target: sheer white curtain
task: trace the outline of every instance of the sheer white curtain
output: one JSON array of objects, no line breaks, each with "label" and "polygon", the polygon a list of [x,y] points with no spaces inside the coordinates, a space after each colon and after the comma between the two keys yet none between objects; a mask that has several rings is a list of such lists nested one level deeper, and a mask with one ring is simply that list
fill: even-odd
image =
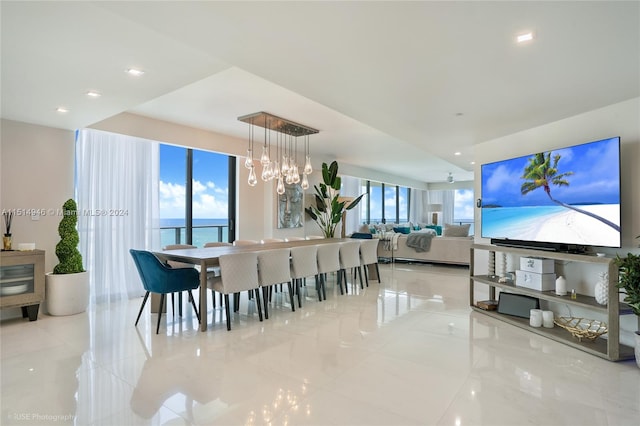
[{"label": "sheer white curtain", "polygon": [[409,221],[414,224],[425,224],[430,223],[430,219],[428,216],[429,212],[426,210],[429,203],[429,196],[428,191],[417,189],[411,189],[410,208],[410,214]]},{"label": "sheer white curtain", "polygon": [[159,182],[159,144],[153,141],[117,134],[89,129],[83,129],[77,133],[76,148],[76,187],[79,216],[78,225],[80,237],[80,248],[86,268],[90,272],[91,303],[110,302],[145,294],[128,249],[158,249],[160,245],[158,186]]},{"label": "sheer white curtain", "polygon": [[439,219],[439,225],[449,224],[453,224],[454,214],[455,190],[429,190],[429,203],[436,204],[441,204],[443,209]]}]

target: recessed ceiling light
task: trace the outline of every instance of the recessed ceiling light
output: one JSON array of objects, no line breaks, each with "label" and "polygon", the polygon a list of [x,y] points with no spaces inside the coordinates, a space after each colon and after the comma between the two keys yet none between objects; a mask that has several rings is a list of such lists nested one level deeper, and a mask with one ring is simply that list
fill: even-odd
[{"label": "recessed ceiling light", "polygon": [[518,43],[520,43],[533,40],[534,37],[532,32],[527,32],[529,33],[524,33],[517,36],[516,39]]},{"label": "recessed ceiling light", "polygon": [[101,96],[102,95],[98,92],[93,90],[91,90],[86,93],[86,95],[89,97],[96,98]]},{"label": "recessed ceiling light", "polygon": [[138,69],[132,68],[128,68],[130,69],[126,69],[125,72],[133,76],[134,76],[138,77],[143,75],[144,73],[144,71]]},{"label": "recessed ceiling light", "polygon": [[457,151],[459,152],[455,152],[454,155],[456,156],[460,156],[461,154],[461,152]]},{"label": "recessed ceiling light", "polygon": [[471,161],[470,163],[471,165],[475,165],[475,161]]},{"label": "recessed ceiling light", "polygon": [[67,108],[63,107],[57,107],[56,110],[59,113],[66,113],[70,111]]}]

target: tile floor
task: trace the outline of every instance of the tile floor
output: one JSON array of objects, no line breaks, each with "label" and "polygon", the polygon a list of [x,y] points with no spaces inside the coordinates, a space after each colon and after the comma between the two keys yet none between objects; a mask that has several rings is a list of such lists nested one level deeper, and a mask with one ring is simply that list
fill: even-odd
[{"label": "tile floor", "polygon": [[470,311],[468,307],[468,268],[398,264],[381,266],[382,283],[342,296],[330,285],[327,300],[319,303],[310,289],[302,308],[292,312],[285,296],[275,295],[270,319],[260,323],[245,299],[233,320],[231,333],[226,331],[223,309],[209,310],[209,331],[200,333],[191,310],[185,307],[184,318],[169,319],[155,335],[155,316],[146,312],[137,328],[133,326],[141,299],[100,307],[73,317],[40,316],[39,321],[5,320],[0,324],[1,360],[1,425],[191,425],[624,425],[640,425],[640,371],[633,361],[609,362]]}]

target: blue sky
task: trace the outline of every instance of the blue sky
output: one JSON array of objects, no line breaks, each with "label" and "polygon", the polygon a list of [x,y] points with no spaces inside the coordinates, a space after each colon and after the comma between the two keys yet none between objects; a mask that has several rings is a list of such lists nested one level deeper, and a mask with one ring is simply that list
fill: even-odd
[{"label": "blue sky", "polygon": [[[574,174],[566,178],[571,185],[563,187],[551,186],[551,194],[555,199],[569,204],[576,203],[594,203],[619,204],[620,196],[619,179],[619,143],[617,138],[604,140],[556,150],[552,150],[552,159],[556,153],[562,155],[558,165],[559,173],[572,171]],[[555,204],[548,198],[542,187],[525,195],[521,195],[520,188],[524,181],[521,177],[531,155],[483,165],[482,166],[482,205],[493,204],[504,206],[538,206]]]},{"label": "blue sky", "polygon": [[[228,201],[228,156],[207,151],[193,150],[193,199],[193,218],[226,218]],[[169,145],[160,144],[160,218],[183,218],[185,213],[186,176],[186,148]]]}]

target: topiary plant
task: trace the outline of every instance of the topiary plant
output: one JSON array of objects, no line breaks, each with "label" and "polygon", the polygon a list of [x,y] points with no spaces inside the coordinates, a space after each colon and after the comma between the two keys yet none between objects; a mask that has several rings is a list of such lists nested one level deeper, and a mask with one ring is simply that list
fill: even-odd
[{"label": "topiary plant", "polygon": [[56,246],[56,252],[59,262],[54,268],[53,274],[68,274],[84,272],[81,253],[77,249],[79,241],[79,236],[76,228],[77,222],[77,207],[76,203],[73,199],[69,199],[63,205],[63,215],[58,228],[58,232],[61,239]]}]

